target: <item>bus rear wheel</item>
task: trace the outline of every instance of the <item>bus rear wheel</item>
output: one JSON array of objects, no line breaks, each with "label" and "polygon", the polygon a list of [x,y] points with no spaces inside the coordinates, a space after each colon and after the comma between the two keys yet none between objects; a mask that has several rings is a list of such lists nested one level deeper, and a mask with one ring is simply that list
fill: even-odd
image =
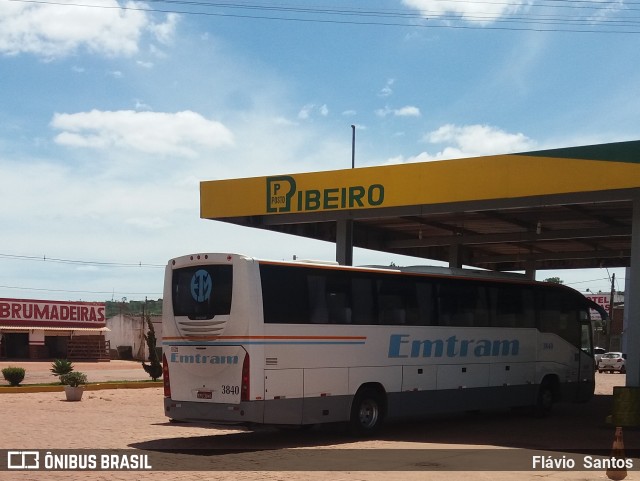
[{"label": "bus rear wheel", "polygon": [[370,388],[365,388],[357,393],[351,408],[350,424],[351,432],[356,435],[361,436],[368,436],[372,435],[378,431],[382,423],[384,416],[384,397],[377,390]]}]

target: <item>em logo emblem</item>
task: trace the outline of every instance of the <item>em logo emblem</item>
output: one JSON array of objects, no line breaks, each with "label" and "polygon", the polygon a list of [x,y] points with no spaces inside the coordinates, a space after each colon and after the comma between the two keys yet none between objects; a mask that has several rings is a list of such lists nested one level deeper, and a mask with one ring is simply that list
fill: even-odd
[{"label": "em logo emblem", "polygon": [[195,272],[191,279],[191,295],[195,301],[201,303],[209,300],[212,289],[212,279],[209,273],[205,269],[200,269]]}]

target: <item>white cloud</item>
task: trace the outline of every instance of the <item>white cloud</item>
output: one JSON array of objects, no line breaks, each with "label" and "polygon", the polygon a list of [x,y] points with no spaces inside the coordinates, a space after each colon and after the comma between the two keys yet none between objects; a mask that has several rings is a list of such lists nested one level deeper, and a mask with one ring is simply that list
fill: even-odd
[{"label": "white cloud", "polygon": [[150,23],[147,28],[153,33],[155,37],[160,43],[164,44],[168,44],[172,42],[175,32],[177,23],[179,18],[178,14],[173,13],[169,13],[167,16],[166,22],[162,23]]},{"label": "white cloud", "polygon": [[392,87],[395,82],[395,79],[389,79],[386,84],[380,91],[378,95],[381,97],[388,97],[394,94],[393,93]]},{"label": "white cloud", "polygon": [[288,127],[289,126],[293,126],[297,125],[297,123],[288,119],[282,116],[278,116],[273,118],[270,122],[271,123],[275,124],[275,125]]},{"label": "white cloud", "polygon": [[52,127],[62,132],[55,137],[55,142],[62,145],[98,149],[110,149],[114,148],[137,151],[150,154],[171,155],[190,157],[196,156],[199,151],[233,145],[234,139],[232,132],[220,122],[209,120],[197,113],[190,111],[171,113],[124,111],[94,111],[71,114],[55,114],[51,123]]},{"label": "white cloud", "polygon": [[527,150],[533,148],[533,142],[522,133],[512,134],[491,126],[481,125],[458,126],[451,124],[447,124],[434,131],[429,133],[425,136],[425,140],[433,144],[442,143],[452,143],[461,152],[468,156],[477,155],[487,155],[520,151]]},{"label": "white cloud", "polygon": [[421,114],[419,108],[414,106],[406,106],[399,109],[394,110],[394,115],[400,117],[417,117],[421,116]]},{"label": "white cloud", "polygon": [[328,106],[326,104],[318,105],[311,103],[303,106],[300,110],[297,117],[301,120],[308,120],[316,113],[321,116],[324,117],[328,116],[329,112]]},{"label": "white cloud", "polygon": [[158,230],[170,226],[170,223],[165,219],[160,217],[154,216],[148,217],[139,217],[129,218],[125,220],[125,223],[134,226],[145,229],[154,230]]},{"label": "white cloud", "polygon": [[[13,2],[0,2],[0,53],[12,55],[28,53],[51,59],[72,54],[82,48],[94,53],[110,56],[130,56],[139,52],[139,42],[145,31],[151,32],[159,42],[167,43],[172,37],[176,22],[175,15],[168,15],[165,23],[155,23],[149,14],[140,10],[120,8],[120,4],[114,0],[86,0],[83,6],[64,4],[69,0],[63,0],[54,4],[48,4]],[[129,7],[140,7],[137,2],[128,2],[123,5]]]},{"label": "white cloud", "polygon": [[[12,162],[0,158],[0,175],[8,184],[5,189],[7,196],[17,200],[16,208],[7,213],[5,221],[17,227],[5,233],[6,241],[22,252],[33,252],[45,254],[49,257],[98,260],[111,258],[119,261],[138,260],[157,262],[167,259],[169,255],[158,238],[174,237],[175,226],[198,219],[198,184],[182,184],[178,175],[168,176],[155,182],[133,182],[126,176],[116,179],[99,174],[87,178],[82,170],[50,162]],[[38,232],[46,232],[50,242],[43,244]],[[63,283],[66,289],[73,281],[70,277]],[[42,267],[37,277],[43,277],[47,267]],[[36,223],[30,226],[24,221],[25,217]],[[178,238],[171,241],[174,246],[179,244]],[[76,269],[91,270],[86,265]],[[44,287],[54,287],[55,281]]]},{"label": "white cloud", "polygon": [[426,17],[440,17],[449,14],[460,15],[465,21],[483,24],[488,24],[500,18],[519,11],[522,7],[524,2],[516,0],[512,2],[498,2],[494,3],[484,2],[463,2],[452,0],[403,0],[403,4],[419,11]]},{"label": "white cloud", "polygon": [[471,157],[529,151],[535,148],[534,142],[522,133],[512,134],[492,126],[482,125],[456,126],[450,123],[424,135],[423,140],[432,144],[444,144],[443,149],[434,154],[423,152],[417,155],[406,158],[399,156],[388,159],[386,163],[393,164],[408,162],[419,162]]},{"label": "white cloud", "polygon": [[313,104],[307,104],[299,111],[298,116],[299,119],[304,120],[308,119],[314,106]]},{"label": "white cloud", "polygon": [[135,110],[140,111],[150,111],[152,110],[151,106],[145,103],[141,100],[139,99],[135,99],[134,103],[135,107]]},{"label": "white cloud", "polygon": [[443,157],[439,155],[441,154],[431,155],[426,152],[422,152],[415,156],[403,157],[405,156],[400,155],[392,157],[386,160],[385,165],[392,165],[406,163],[421,162],[425,162],[437,160],[442,160],[450,158],[457,158],[464,157],[464,155],[454,155],[451,157]]},{"label": "white cloud", "polygon": [[383,118],[389,115],[392,115],[396,117],[420,117],[421,113],[419,108],[414,106],[405,106],[398,109],[392,109],[388,107],[382,108],[375,111],[376,115]]},{"label": "white cloud", "polygon": [[77,271],[82,272],[86,272],[95,273],[100,271],[99,267],[94,265],[88,265],[84,266],[80,266],[76,268]]}]

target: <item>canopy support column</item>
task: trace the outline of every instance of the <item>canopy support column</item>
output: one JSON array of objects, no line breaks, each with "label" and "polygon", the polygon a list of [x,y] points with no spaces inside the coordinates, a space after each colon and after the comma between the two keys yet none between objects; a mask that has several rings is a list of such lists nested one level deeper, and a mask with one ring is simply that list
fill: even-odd
[{"label": "canopy support column", "polygon": [[640,387],[640,198],[636,197],[633,201],[631,255],[629,283],[625,285],[626,296],[625,304],[628,304],[628,320],[623,339],[623,347],[626,351],[628,357],[627,364],[626,385],[631,386]]},{"label": "canopy support column", "polygon": [[449,268],[462,268],[462,247],[458,242],[449,246]]},{"label": "canopy support column", "polygon": [[537,273],[536,269],[535,264],[534,262],[528,262],[525,271],[525,276],[527,279],[534,280],[536,279],[536,275]]},{"label": "canopy support column", "polygon": [[341,265],[345,265],[349,266],[353,265],[353,220],[349,219],[344,220],[336,220],[336,261]]}]

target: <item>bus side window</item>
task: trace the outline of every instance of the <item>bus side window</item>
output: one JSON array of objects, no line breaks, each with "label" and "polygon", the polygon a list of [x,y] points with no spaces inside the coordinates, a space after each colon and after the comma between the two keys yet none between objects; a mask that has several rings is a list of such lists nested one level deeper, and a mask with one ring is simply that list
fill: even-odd
[{"label": "bus side window", "polygon": [[326,282],[326,277],[310,273],[307,277],[307,283],[309,303],[309,322],[316,324],[324,324],[328,323],[329,316],[328,314],[325,290]]},{"label": "bus side window", "polygon": [[419,313],[415,282],[411,279],[386,276],[378,281],[378,303],[380,323],[386,325],[418,324]]},{"label": "bus side window", "polygon": [[533,298],[531,289],[527,289],[519,286],[498,285],[490,288],[490,296],[493,315],[491,325],[495,327],[535,327],[535,319],[533,305]]},{"label": "bus side window", "polygon": [[372,324],[377,323],[377,315],[374,314],[375,302],[373,288],[373,279],[370,276],[366,277],[357,277],[353,279],[351,284],[352,292],[352,323],[361,325]]},{"label": "bus side window", "polygon": [[331,272],[328,276],[325,295],[328,315],[328,322],[332,324],[351,324],[352,320],[352,315],[350,285],[347,277],[341,272]]},{"label": "bus side window", "polygon": [[486,286],[478,284],[471,286],[471,290],[475,295],[475,302],[472,304],[471,309],[473,316],[472,326],[477,327],[486,327],[490,326],[490,308],[489,304],[488,291]]},{"label": "bus side window", "polygon": [[261,265],[260,270],[262,285],[264,323],[303,324],[309,322],[309,313],[308,298],[305,280],[306,276],[303,269],[288,269],[281,266]]},{"label": "bus side window", "polygon": [[326,297],[329,323],[336,324],[351,324],[351,309],[348,304],[347,295],[343,292],[328,292]]},{"label": "bus side window", "polygon": [[538,293],[538,327],[541,332],[550,332],[552,333],[557,332],[557,325],[560,315],[559,308],[548,297],[544,291]]},{"label": "bus side window", "polygon": [[545,289],[539,291],[537,300],[539,309],[538,316],[539,329],[543,332],[547,332],[556,334],[575,346],[581,347],[581,329],[579,321],[578,305],[574,297],[562,291],[551,289]]},{"label": "bus side window", "polygon": [[439,284],[438,300],[439,308],[439,321],[440,325],[444,325],[466,327],[484,327],[489,325],[490,315],[487,292],[485,287],[475,282],[467,281],[454,281],[443,282]]},{"label": "bus side window", "polygon": [[459,312],[461,307],[458,304],[458,298],[455,287],[450,281],[443,281],[438,284],[438,317],[439,325],[446,326],[456,326],[460,318]]},{"label": "bus side window", "polygon": [[530,288],[522,290],[523,308],[523,321],[520,327],[535,328],[536,326],[535,296],[534,290]]},{"label": "bus side window", "polygon": [[405,323],[406,314],[404,308],[404,304],[399,286],[396,286],[394,280],[390,279],[383,279],[378,284],[378,296],[379,318],[380,324],[387,325],[400,325]]},{"label": "bus side window", "polygon": [[436,302],[434,294],[434,284],[427,282],[419,282],[416,286],[418,309],[418,319],[416,320],[416,324],[421,325],[437,325],[436,316]]}]

